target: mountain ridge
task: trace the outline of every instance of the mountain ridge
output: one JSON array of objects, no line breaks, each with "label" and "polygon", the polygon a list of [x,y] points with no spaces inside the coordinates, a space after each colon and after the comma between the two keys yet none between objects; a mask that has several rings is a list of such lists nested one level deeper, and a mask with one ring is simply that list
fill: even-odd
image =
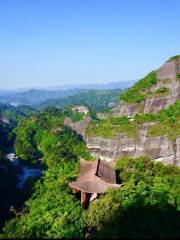
[{"label": "mountain ridge", "polygon": [[89,90],[109,90],[122,89],[130,87],[135,81],[129,81],[125,82],[114,82],[106,84],[95,84],[73,85],[66,85],[58,87],[43,88],[39,89],[34,88],[30,89],[26,89],[10,91],[0,91],[0,101],[6,103],[16,106],[23,105],[37,105],[47,100],[56,99],[63,97],[70,96],[72,96],[76,94],[81,92],[85,92]]}]

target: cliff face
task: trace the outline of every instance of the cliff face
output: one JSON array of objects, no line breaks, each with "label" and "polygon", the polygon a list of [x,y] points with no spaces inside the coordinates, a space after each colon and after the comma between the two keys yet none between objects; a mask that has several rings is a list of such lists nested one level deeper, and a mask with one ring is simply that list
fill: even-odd
[{"label": "cliff face", "polygon": [[180,57],[175,58],[177,59],[172,59],[171,61],[171,59],[165,63],[162,67],[157,70],[157,78],[160,79],[167,79],[174,80],[176,77],[178,72],[179,74],[180,70]]},{"label": "cliff face", "polygon": [[107,161],[114,161],[122,157],[126,156],[139,157],[145,155],[149,156],[151,158],[155,161],[160,161],[166,164],[171,164],[180,165],[180,137],[177,138],[175,142],[169,140],[166,136],[150,137],[147,136],[147,132],[148,126],[143,125],[140,131],[140,135],[139,139],[128,138],[126,134],[121,134],[117,137],[112,139],[107,139],[99,137],[90,137],[86,138],[87,146],[90,152],[94,155],[96,155],[103,159]]},{"label": "cliff face", "polygon": [[119,134],[119,136],[110,139],[99,137],[85,137],[85,130],[87,126],[91,120],[90,118],[86,118],[80,122],[73,123],[71,119],[67,118],[64,123],[69,126],[86,140],[87,146],[89,150],[92,155],[99,156],[103,160],[110,162],[113,162],[124,156],[138,157],[146,155],[155,161],[159,161],[168,164],[174,164],[180,166],[180,136],[175,141],[171,141],[167,136],[149,137],[147,134],[148,129],[155,123],[148,123],[144,124],[140,127],[139,136],[138,138],[130,138],[125,134]]},{"label": "cliff face", "polygon": [[86,117],[85,119],[79,122],[74,122],[70,119],[72,118],[66,118],[64,122],[64,124],[68,126],[73,130],[77,132],[77,134],[81,135],[83,138],[85,135],[85,130],[89,123],[90,123],[91,119],[90,117]]},{"label": "cliff face", "polygon": [[[134,138],[129,138],[126,134],[122,134],[122,133],[115,137],[109,139],[97,136],[93,136],[85,137],[85,129],[88,125],[91,119],[85,119],[79,123],[72,123],[69,119],[66,123],[83,136],[87,143],[87,146],[92,155],[95,155],[109,162],[113,162],[122,157],[125,156],[139,157],[144,155],[148,156],[155,161],[160,161],[166,164],[174,164],[180,166],[180,136],[177,137],[175,141],[170,140],[165,134],[164,136],[150,137],[147,133],[149,128],[156,123],[151,122],[142,124],[139,129],[138,137]],[[127,116],[132,119],[137,113],[142,114],[159,112],[162,109],[166,108],[170,105],[176,103],[177,100],[180,99],[180,57],[178,59],[174,59],[167,62],[160,68],[156,71],[157,83],[150,87],[151,95],[144,100],[143,102],[130,104],[124,103],[114,108],[112,115],[115,116]],[[156,95],[157,90],[162,88],[168,89],[167,94],[163,95]]]},{"label": "cliff face", "polygon": [[[86,139],[88,148],[92,154],[97,155],[103,159],[107,161],[114,161],[124,156],[128,156],[137,157],[147,155],[155,161],[160,161],[166,164],[171,164],[180,165],[180,136],[174,141],[170,140],[167,136],[149,137],[147,133],[149,127],[155,123],[147,123],[149,124],[144,124],[140,127],[138,140],[134,138],[130,138],[125,134],[119,134],[119,136],[111,139],[108,139],[100,137],[87,137]],[[131,104],[123,103],[116,107],[113,111],[114,116],[127,116],[132,119],[137,113],[142,114],[159,112],[162,109],[166,108],[170,105],[176,103],[177,100],[180,99],[180,79],[179,75],[180,71],[180,56],[167,62],[162,66],[156,72],[157,83],[150,87],[151,96],[146,98],[145,100],[140,103],[135,103]],[[164,96],[159,96],[155,94],[157,90],[163,88],[168,89],[168,93]]]},{"label": "cliff face", "polygon": [[180,73],[180,58],[167,62],[166,63],[156,71],[156,76],[158,80],[157,84],[153,85],[149,90],[153,93],[154,93],[159,89],[163,87],[167,88],[169,92],[166,96],[161,96],[155,95],[157,96],[148,97],[143,101],[140,103],[131,104],[123,103],[116,107],[113,111],[113,115],[116,116],[121,116],[125,115],[131,118],[132,118],[138,113],[154,113],[164,108],[166,108],[170,105],[175,103],[179,98],[180,100],[180,80],[178,79],[177,74]]}]

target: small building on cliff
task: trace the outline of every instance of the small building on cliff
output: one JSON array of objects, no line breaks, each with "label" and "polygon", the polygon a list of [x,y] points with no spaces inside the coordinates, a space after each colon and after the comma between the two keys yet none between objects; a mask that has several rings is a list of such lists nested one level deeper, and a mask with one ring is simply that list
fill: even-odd
[{"label": "small building on cliff", "polygon": [[9,160],[13,165],[18,165],[19,164],[19,160],[18,156],[14,153],[9,153],[5,155],[5,159]]},{"label": "small building on cliff", "polygon": [[111,166],[106,163],[105,163],[99,159],[93,162],[89,162],[82,159],[80,161],[80,172],[79,176],[76,181],[69,183],[69,185],[72,189],[74,193],[79,194],[81,201],[82,206],[84,207],[88,206],[89,203],[98,197],[98,195],[105,193],[109,188],[117,189],[118,188],[122,186],[118,184],[116,184],[116,175],[115,170]]},{"label": "small building on cliff", "polygon": [[84,113],[86,115],[89,111],[88,107],[81,105],[77,105],[73,107],[72,106],[72,110],[80,113]]}]

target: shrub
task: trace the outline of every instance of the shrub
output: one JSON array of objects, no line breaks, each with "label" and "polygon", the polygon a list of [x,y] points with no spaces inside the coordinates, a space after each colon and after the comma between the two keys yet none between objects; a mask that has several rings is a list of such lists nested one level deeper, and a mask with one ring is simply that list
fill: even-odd
[{"label": "shrub", "polygon": [[158,89],[155,91],[155,94],[167,94],[169,91],[169,89],[165,87],[162,87]]}]

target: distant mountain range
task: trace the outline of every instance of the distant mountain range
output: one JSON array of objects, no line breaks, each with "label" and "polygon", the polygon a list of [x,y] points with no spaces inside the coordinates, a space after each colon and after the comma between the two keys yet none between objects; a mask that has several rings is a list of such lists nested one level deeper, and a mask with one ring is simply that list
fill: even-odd
[{"label": "distant mountain range", "polygon": [[2,90],[0,88],[0,102],[6,103],[12,105],[12,106],[29,105],[29,106],[38,105],[47,100],[59,99],[60,98],[66,97],[73,96],[81,92],[94,89],[99,90],[123,89],[131,87],[134,84],[135,80],[134,81],[112,82],[113,83],[101,84],[94,84],[72,85],[66,85],[55,87],[32,89],[19,89],[10,91]]},{"label": "distant mountain range", "polygon": [[3,95],[0,96],[0,102],[6,103],[11,105],[14,106],[27,105],[31,106],[39,104],[44,101],[50,99],[57,99],[61,97],[70,96],[74,95],[80,92],[82,90],[77,89],[61,90],[53,90],[55,91],[40,90],[32,89],[25,92],[11,92],[7,94]]},{"label": "distant mountain range", "polygon": [[128,88],[132,86],[137,80],[132,80],[130,81],[120,81],[107,83],[101,84],[90,84],[74,85],[61,85],[63,86],[51,87],[45,89],[48,90],[60,90],[75,89],[73,88],[80,89],[85,89],[92,90],[90,89],[103,90],[120,89]]},{"label": "distant mountain range", "polygon": [[119,97],[123,90],[118,89],[104,90],[91,89],[91,90],[86,89],[72,96],[69,96],[63,97],[56,99],[52,99],[44,101],[40,104],[35,107],[38,109],[42,109],[47,107],[48,106],[52,106],[57,107],[62,109],[66,107],[69,107],[75,105],[85,105],[92,109],[97,111],[100,112],[105,111],[111,108],[116,106],[119,103],[120,99]]}]

